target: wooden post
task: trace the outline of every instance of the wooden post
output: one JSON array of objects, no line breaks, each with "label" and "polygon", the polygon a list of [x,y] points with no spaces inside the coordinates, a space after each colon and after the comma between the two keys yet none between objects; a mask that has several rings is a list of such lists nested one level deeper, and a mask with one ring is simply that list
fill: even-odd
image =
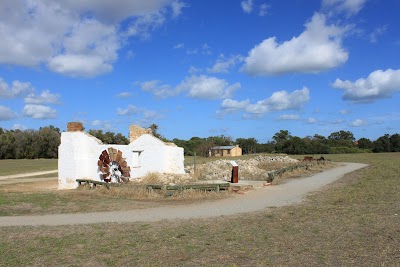
[{"label": "wooden post", "polygon": [[238,183],[239,175],[239,171],[237,163],[234,161],[230,161],[230,162],[232,166],[231,183]]}]

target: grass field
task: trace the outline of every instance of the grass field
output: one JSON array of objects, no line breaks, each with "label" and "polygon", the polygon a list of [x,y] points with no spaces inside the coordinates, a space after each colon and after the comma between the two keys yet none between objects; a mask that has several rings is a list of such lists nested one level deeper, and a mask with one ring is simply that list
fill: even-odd
[{"label": "grass field", "polygon": [[193,220],[164,221],[153,223],[102,224],[79,226],[35,227],[0,227],[0,266],[187,266],[400,266],[400,153],[378,154],[328,155],[329,160],[368,163],[369,167],[352,173],[320,191],[311,195],[302,204],[241,215],[219,217],[210,219]]},{"label": "grass field", "polygon": [[12,175],[26,173],[46,171],[55,170],[58,168],[58,159],[22,159],[20,160],[0,160],[0,176]]}]

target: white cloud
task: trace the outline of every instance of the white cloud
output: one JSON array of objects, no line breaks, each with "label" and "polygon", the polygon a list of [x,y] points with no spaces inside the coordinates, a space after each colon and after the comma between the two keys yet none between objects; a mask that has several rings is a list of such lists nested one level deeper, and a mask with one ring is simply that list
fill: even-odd
[{"label": "white cloud", "polygon": [[172,17],[175,18],[181,15],[182,11],[183,8],[188,7],[185,3],[181,1],[176,0],[171,3],[172,13]]},{"label": "white cloud", "polygon": [[305,87],[300,90],[296,90],[289,94],[287,91],[282,91],[274,92],[271,97],[265,100],[264,103],[268,108],[268,111],[273,111],[293,109],[299,109],[303,107],[305,103],[306,103],[310,100],[309,93],[309,88]]},{"label": "white cloud", "polygon": [[350,126],[355,127],[359,127],[364,126],[368,124],[366,120],[358,119],[355,120],[351,122],[350,121]]},{"label": "white cloud", "polygon": [[315,13],[310,22],[305,24],[305,31],[298,36],[282,43],[277,43],[276,38],[272,37],[265,40],[250,51],[243,67],[244,72],[253,75],[276,75],[295,72],[309,72],[314,73],[334,68],[346,62],[348,58],[348,54],[341,45],[341,37],[347,29],[332,25],[330,26],[326,25],[326,19],[323,14]]},{"label": "white cloud", "polygon": [[251,105],[250,104],[250,100],[238,101],[230,99],[224,99],[221,104],[221,108],[224,112],[224,114],[231,113],[241,110],[245,110],[247,106]]},{"label": "white cloud", "polygon": [[267,4],[264,3],[260,5],[259,14],[259,16],[263,16],[267,15],[269,7]]},{"label": "white cloud", "polygon": [[173,48],[175,49],[179,49],[184,48],[184,43],[180,43],[176,44]]},{"label": "white cloud", "polygon": [[243,101],[238,101],[230,99],[226,99],[222,102],[220,111],[216,112],[220,115],[222,115],[239,111],[242,111],[248,115],[254,115],[259,116],[269,112],[287,110],[298,110],[302,108],[309,100],[309,89],[305,87],[300,90],[296,90],[289,94],[287,91],[278,91],[273,93],[269,98],[252,103],[248,99]]},{"label": "white cloud", "polygon": [[31,94],[24,98],[25,103],[30,104],[60,104],[60,95],[56,94],[52,94],[49,90],[45,90],[39,95]]},{"label": "white cloud", "polygon": [[137,114],[139,114],[140,110],[139,108],[133,105],[129,104],[127,108],[124,109],[120,108],[117,109],[117,114],[123,116]]},{"label": "white cloud", "polygon": [[130,104],[126,107],[128,108],[118,108],[117,111],[117,115],[124,116],[135,116],[135,121],[136,121],[141,125],[149,125],[155,121],[163,117],[163,112],[158,112],[154,110],[150,110],[145,108],[138,107]]},{"label": "white cloud", "polygon": [[387,98],[391,97],[394,93],[400,92],[400,69],[398,70],[387,69],[386,71],[381,70],[377,70],[369,74],[367,78],[362,78],[358,79],[354,82],[347,80],[343,81],[340,79],[336,79],[332,86],[336,88],[345,90],[342,99],[352,101],[357,103],[368,102],[372,102],[383,98]]},{"label": "white cloud", "polygon": [[0,79],[0,99],[8,99],[20,97],[23,97],[33,92],[34,92],[34,88],[32,86],[29,82],[21,82],[17,80],[13,81],[11,85],[7,84],[1,77]]},{"label": "white cloud", "polygon": [[149,38],[151,32],[163,25],[166,19],[164,13],[160,11],[156,12],[155,12],[147,14],[137,18],[129,27],[126,33],[127,36],[139,36],[143,38]]},{"label": "white cloud", "polygon": [[48,106],[33,104],[26,104],[23,111],[24,116],[29,117],[36,119],[52,119],[57,117],[57,111]]},{"label": "white cloud", "polygon": [[[0,64],[7,64],[34,67],[44,65],[51,70],[65,75],[90,77],[112,71],[114,63],[118,57],[118,51],[128,36],[148,36],[149,32],[161,26],[169,16],[177,17],[185,5],[181,1],[163,0],[131,1],[132,0],[99,1],[92,0],[82,1],[67,0],[63,1],[37,0],[25,1],[21,0],[13,1],[0,1],[0,55]],[[124,24],[120,24],[123,20]]]},{"label": "white cloud", "polygon": [[334,11],[335,12],[343,12],[347,14],[348,15],[354,15],[358,13],[363,7],[366,2],[366,0],[323,0],[322,3],[322,7],[325,9],[330,9]]},{"label": "white cloud", "polygon": [[13,130],[21,130],[22,131],[27,129],[27,127],[23,125],[19,124],[14,124],[12,127]]},{"label": "white cloud", "polygon": [[115,97],[120,98],[128,98],[132,96],[132,93],[130,92],[120,92],[122,93],[118,93]]},{"label": "white cloud", "polygon": [[149,92],[153,94],[157,97],[160,98],[164,98],[174,96],[176,95],[180,92],[169,85],[167,84],[162,84],[162,82],[158,80],[152,80],[150,81],[143,82],[140,84],[140,88],[144,91]]},{"label": "white cloud", "polygon": [[344,115],[348,114],[352,112],[351,110],[341,109],[343,110],[339,110],[339,114]]},{"label": "white cloud", "polygon": [[251,12],[253,8],[253,0],[243,0],[245,1],[241,1],[241,6],[244,12],[247,13],[251,13]]},{"label": "white cloud", "polygon": [[16,117],[17,115],[16,113],[9,108],[4,106],[1,106],[0,104],[0,121],[3,121],[10,120]]},{"label": "white cloud", "polygon": [[314,124],[318,122],[318,120],[314,118],[310,117],[306,120],[306,123],[310,124]]},{"label": "white cloud", "polygon": [[216,62],[212,67],[208,69],[208,72],[213,73],[228,73],[230,68],[243,61],[243,57],[239,55],[233,55],[227,58],[223,55],[220,55]]},{"label": "white cloud", "polygon": [[278,119],[281,120],[299,120],[300,118],[300,116],[295,114],[284,114],[280,115]]},{"label": "white cloud", "polygon": [[370,33],[369,38],[370,38],[370,42],[373,43],[377,43],[378,39],[378,37],[382,35],[387,31],[388,27],[387,25],[383,25],[383,26],[378,27],[374,29],[372,33]]},{"label": "white cloud", "polygon": [[93,120],[91,123],[92,126],[96,127],[96,129],[101,129],[107,131],[115,130],[110,122],[111,121],[105,120]]},{"label": "white cloud", "polygon": [[179,92],[184,91],[188,91],[188,96],[194,98],[209,99],[213,99],[230,98],[233,94],[234,91],[241,87],[240,83],[236,83],[231,85],[223,79],[219,79],[215,77],[212,77],[204,75],[198,76],[192,76],[187,78],[179,84],[176,88]]}]

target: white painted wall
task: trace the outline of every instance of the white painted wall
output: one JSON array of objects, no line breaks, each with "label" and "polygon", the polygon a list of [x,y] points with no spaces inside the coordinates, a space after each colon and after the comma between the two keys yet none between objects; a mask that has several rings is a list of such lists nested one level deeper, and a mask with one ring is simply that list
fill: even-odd
[{"label": "white painted wall", "polygon": [[152,135],[144,134],[128,145],[103,145],[99,140],[84,132],[63,132],[61,136],[61,143],[59,147],[59,158],[58,162],[59,174],[58,183],[59,181],[59,189],[75,189],[78,185],[75,179],[89,179],[101,181],[101,177],[98,171],[98,167],[97,162],[102,151],[110,147],[120,150],[128,165],[131,169],[131,179],[135,179],[144,176],[150,172],[184,174],[184,157],[183,148],[179,147],[169,146]]}]

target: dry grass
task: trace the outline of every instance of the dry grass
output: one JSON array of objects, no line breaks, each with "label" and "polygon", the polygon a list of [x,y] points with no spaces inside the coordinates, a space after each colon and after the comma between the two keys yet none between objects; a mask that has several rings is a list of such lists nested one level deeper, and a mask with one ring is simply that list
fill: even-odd
[{"label": "dry grass", "polygon": [[310,195],[307,201],[297,205],[241,215],[198,220],[163,221],[154,223],[100,224],[79,226],[37,227],[10,227],[0,228],[0,265],[5,266],[194,266],[399,266],[400,258],[400,184],[399,180],[400,166],[400,153],[384,154],[334,155],[329,158],[340,161],[359,162],[371,164],[367,168],[351,173],[323,190]]}]

